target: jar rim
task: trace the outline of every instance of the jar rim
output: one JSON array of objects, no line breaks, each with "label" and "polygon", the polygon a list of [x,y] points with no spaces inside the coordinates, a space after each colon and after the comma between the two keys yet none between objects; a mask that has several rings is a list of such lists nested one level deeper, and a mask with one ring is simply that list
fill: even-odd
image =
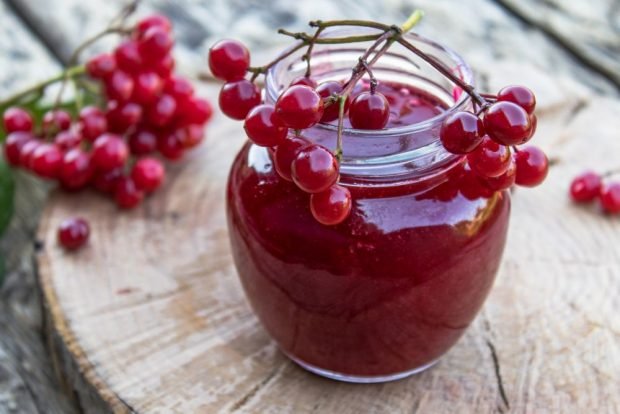
[{"label": "jar rim", "polygon": [[[415,133],[431,129],[453,113],[463,110],[471,103],[471,99],[469,95],[463,91],[455,102],[444,111],[435,116],[422,121],[407,125],[387,128],[379,130],[365,130],[345,127],[342,133],[351,136],[365,137],[366,136],[375,138],[380,137],[387,137]],[[474,86],[474,76],[472,68],[467,63],[457,52],[443,45],[417,33],[408,33],[404,36],[415,42],[423,43],[444,53],[454,61],[455,65],[452,69],[457,71],[464,83]],[[268,70],[265,80],[265,89],[267,96],[272,102],[276,102],[280,92],[278,84],[276,81],[276,75],[286,60],[282,60]],[[325,123],[319,123],[314,127],[327,131],[337,132],[337,125]],[[323,34],[333,33],[341,30],[336,29],[332,31],[324,31]],[[283,54],[289,51],[294,47],[289,47]]]}]

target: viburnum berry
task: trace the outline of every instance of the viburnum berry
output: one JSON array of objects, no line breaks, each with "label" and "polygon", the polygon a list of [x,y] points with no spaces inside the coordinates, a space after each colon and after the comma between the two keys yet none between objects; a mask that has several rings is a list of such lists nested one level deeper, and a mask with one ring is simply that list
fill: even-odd
[{"label": "viburnum berry", "polygon": [[186,79],[182,77],[178,76],[172,76],[166,80],[164,86],[164,92],[170,95],[180,104],[187,102],[194,94],[194,88],[190,82]]},{"label": "viburnum berry", "polygon": [[[318,85],[316,88],[317,93],[322,97],[324,101],[330,97],[341,93],[343,89],[342,83],[335,81],[327,81]],[[324,107],[323,115],[320,122],[330,122],[338,119],[339,113],[339,101],[335,101],[334,103]],[[344,106],[344,113],[347,113],[350,105],[350,97],[347,95]]]},{"label": "viburnum berry", "polygon": [[135,30],[135,36],[138,38],[142,37],[150,28],[154,27],[158,27],[168,32],[172,32],[172,25],[170,21],[166,16],[159,14],[153,14],[142,19],[138,21]]},{"label": "viburnum berry", "polygon": [[247,115],[251,109],[260,104],[261,96],[259,88],[254,84],[247,80],[243,79],[237,81],[229,82],[223,85],[219,95],[219,104],[220,108],[224,114],[233,119],[239,120],[243,120]]},{"label": "viburnum berry", "polygon": [[43,117],[42,124],[42,129],[45,134],[54,134],[60,131],[64,131],[70,128],[72,123],[72,119],[70,114],[66,111],[62,110],[52,110],[45,113]]},{"label": "viburnum berry", "polygon": [[519,149],[515,156],[515,160],[517,169],[516,178],[516,184],[521,186],[532,187],[536,186],[542,183],[546,177],[548,172],[548,159],[544,152],[537,147],[530,146]]},{"label": "viburnum berry", "polygon": [[138,42],[138,47],[141,57],[148,62],[152,62],[160,60],[168,54],[174,45],[174,41],[170,31],[158,26],[154,26],[146,30],[141,36]]},{"label": "viburnum berry", "polygon": [[93,145],[92,160],[93,163],[96,168],[101,171],[109,171],[123,166],[128,157],[128,148],[124,140],[120,136],[109,133],[105,133],[95,140]]},{"label": "viburnum berry", "polygon": [[108,130],[108,128],[106,116],[100,109],[94,106],[87,106],[80,111],[79,118],[79,131],[84,139],[92,142],[98,137]]},{"label": "viburnum berry", "polygon": [[507,101],[512,102],[523,108],[528,114],[532,115],[534,112],[536,104],[536,99],[534,94],[529,88],[522,86],[507,86],[500,90],[497,96],[498,101]]},{"label": "viburnum berry", "polygon": [[58,176],[62,161],[63,153],[55,144],[44,143],[40,145],[33,151],[30,162],[30,166],[35,173],[42,178],[53,179],[57,178]]},{"label": "viburnum berry", "polygon": [[498,143],[486,136],[476,149],[467,155],[467,161],[472,171],[483,177],[497,177],[505,173],[509,167],[511,162],[511,153],[509,148]]},{"label": "viburnum berry", "polygon": [[139,72],[143,64],[141,55],[138,46],[138,41],[129,39],[117,46],[114,52],[114,56],[118,67],[125,72],[134,74]]},{"label": "viburnum berry", "polygon": [[586,171],[575,177],[571,184],[569,192],[572,200],[579,203],[584,202],[589,202],[594,200],[600,195],[603,184],[602,181],[602,177],[594,171]]},{"label": "viburnum berry", "polygon": [[616,182],[604,186],[600,194],[600,202],[602,207],[604,211],[611,214],[615,214],[620,213],[620,183]]},{"label": "viburnum berry", "polygon": [[309,77],[303,75],[294,79],[291,82],[289,86],[299,85],[303,85],[308,86],[314,89],[318,88],[317,87],[317,82],[313,79]]},{"label": "viburnum berry", "polygon": [[388,101],[384,95],[378,92],[374,93],[366,91],[356,96],[351,103],[349,109],[349,119],[353,128],[371,130],[376,130],[383,129],[387,124],[389,120],[390,110]]},{"label": "viburnum berry", "polygon": [[143,112],[142,106],[136,103],[130,102],[119,103],[119,102],[111,100],[108,104],[106,116],[109,131],[115,133],[121,134],[127,131],[131,127],[135,126],[142,120]]},{"label": "viburnum berry", "polygon": [[157,135],[152,131],[146,128],[140,128],[135,131],[129,135],[128,140],[129,147],[132,154],[137,155],[146,155],[151,153],[155,151],[157,147]]},{"label": "viburnum berry", "polygon": [[285,90],[278,99],[275,105],[275,110],[278,118],[282,124],[289,128],[296,129],[305,129],[313,126],[321,120],[324,110],[324,105],[320,95],[313,89],[308,86],[300,85],[294,85]]},{"label": "viburnum berry", "polygon": [[58,177],[63,188],[73,191],[81,189],[87,186],[94,173],[94,169],[91,160],[90,154],[78,148],[73,148],[66,152],[62,160]]},{"label": "viburnum berry", "polygon": [[183,156],[185,151],[185,147],[178,134],[174,132],[165,132],[158,137],[157,146],[160,153],[166,158],[170,160],[178,160]]},{"label": "viburnum berry", "polygon": [[460,176],[458,185],[459,191],[467,200],[476,200],[480,198],[490,198],[496,192],[487,183],[488,177],[483,177],[473,171],[469,165],[467,165],[464,170],[462,175]]},{"label": "viburnum berry", "polygon": [[220,79],[230,82],[242,79],[245,75],[250,63],[250,54],[247,48],[241,42],[234,40],[227,39],[219,41],[212,46],[209,51],[209,67],[214,76]]},{"label": "viburnum berry", "polygon": [[62,222],[58,230],[58,240],[62,247],[68,250],[75,250],[85,245],[89,238],[90,232],[90,228],[87,221],[81,218],[69,218]]},{"label": "viburnum berry", "polygon": [[177,104],[175,100],[171,95],[163,94],[150,106],[147,108],[145,117],[149,124],[159,127],[164,127],[171,123],[177,112]]},{"label": "viburnum berry", "polygon": [[116,71],[117,67],[116,58],[111,54],[107,53],[103,53],[94,57],[87,61],[86,66],[86,70],[90,77],[97,79],[104,80],[108,78]]},{"label": "viburnum berry", "polygon": [[484,128],[487,134],[494,140],[500,144],[509,146],[522,144],[528,141],[532,135],[532,123],[529,114],[520,106],[512,102],[506,101],[498,101],[490,106],[484,114]]},{"label": "viburnum berry", "polygon": [[350,192],[346,187],[336,184],[322,192],[316,193],[311,195],[310,200],[311,213],[317,221],[325,225],[334,225],[342,223],[350,214],[352,207],[352,198]]},{"label": "viburnum berry", "polygon": [[3,121],[4,129],[6,133],[10,133],[20,131],[31,132],[33,127],[33,119],[31,114],[26,110],[21,108],[15,107],[11,107],[6,110],[3,114]]},{"label": "viburnum berry", "polygon": [[326,148],[320,145],[312,144],[300,150],[292,163],[291,170],[293,180],[297,186],[307,193],[316,193],[324,191],[336,183],[339,176],[338,162],[333,154]]},{"label": "viburnum berry", "polygon": [[9,134],[6,139],[4,146],[4,150],[5,158],[11,165],[16,166],[20,166],[21,151],[23,146],[28,142],[34,139],[34,138],[30,132],[21,131],[17,131]]},{"label": "viburnum berry", "polygon": [[168,54],[159,60],[155,62],[150,62],[149,67],[163,79],[169,77],[173,71],[175,67],[175,61],[173,57]]},{"label": "viburnum berry", "polygon": [[276,147],[274,154],[274,166],[280,177],[288,181],[292,181],[292,174],[291,170],[293,161],[301,150],[302,149],[310,145],[310,142],[306,139],[302,137],[289,137]]},{"label": "viburnum berry", "polygon": [[187,149],[195,147],[203,141],[205,136],[205,129],[203,125],[199,124],[192,124],[177,130],[176,134],[183,147]]},{"label": "viburnum berry", "polygon": [[120,208],[129,209],[136,207],[144,199],[144,192],[138,188],[132,178],[128,177],[121,177],[116,184],[114,194],[114,198],[116,203]]},{"label": "viburnum berry", "polygon": [[473,113],[465,111],[459,111],[448,116],[444,121],[440,130],[440,138],[443,145],[448,151],[454,154],[466,154],[472,152],[481,143],[484,136],[484,129],[483,124],[479,117]]},{"label": "viburnum berry", "polygon": [[210,103],[205,99],[194,96],[188,99],[184,104],[180,119],[180,120],[183,125],[198,124],[203,124],[209,121],[213,113],[213,109]]},{"label": "viburnum berry", "polygon": [[70,130],[61,131],[56,135],[54,139],[54,143],[63,151],[67,151],[80,145],[82,141],[82,135],[77,131],[72,129],[68,129]]},{"label": "viburnum berry", "polygon": [[254,143],[260,146],[269,147],[277,146],[287,137],[288,129],[280,123],[275,113],[275,108],[273,105],[263,104],[252,109],[245,119],[244,124],[244,128],[247,135]]},{"label": "viburnum berry", "polygon": [[516,164],[512,159],[510,164],[506,171],[502,175],[495,177],[486,177],[484,180],[487,185],[493,190],[497,191],[506,190],[510,188],[515,184],[516,176]]},{"label": "viburnum berry", "polygon": [[129,74],[121,70],[115,70],[110,77],[105,80],[105,89],[107,96],[111,99],[124,102],[130,99],[132,95],[134,87],[134,80]]},{"label": "viburnum berry", "polygon": [[137,103],[144,105],[150,104],[157,100],[158,97],[163,89],[163,82],[161,77],[156,72],[150,71],[146,71],[135,76],[133,93],[131,99]]},{"label": "viburnum berry", "polygon": [[137,188],[147,193],[154,191],[162,184],[165,176],[165,170],[162,164],[159,160],[152,158],[143,158],[138,160],[132,169],[131,176]]},{"label": "viburnum berry", "polygon": [[91,181],[92,186],[99,191],[105,194],[114,194],[117,186],[120,181],[123,177],[123,173],[122,168],[118,168],[108,171],[95,171],[94,175]]},{"label": "viburnum berry", "polygon": [[32,159],[34,151],[41,145],[44,143],[37,139],[33,139],[26,142],[21,146],[20,150],[20,154],[19,165],[27,169],[31,169]]}]

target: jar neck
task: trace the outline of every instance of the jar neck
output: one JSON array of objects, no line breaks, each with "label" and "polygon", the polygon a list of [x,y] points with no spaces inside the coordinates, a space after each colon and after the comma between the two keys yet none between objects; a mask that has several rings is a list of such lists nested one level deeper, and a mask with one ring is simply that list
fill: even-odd
[{"label": "jar neck", "polygon": [[[471,109],[472,103],[468,95],[429,65],[398,44],[394,45],[373,67],[373,72],[379,83],[397,85],[405,91],[415,91],[434,100],[441,109],[437,115],[409,124],[394,126],[379,130],[364,130],[345,128],[343,132],[343,156],[340,167],[341,181],[354,183],[380,183],[407,180],[427,180],[442,174],[460,161],[461,157],[450,154],[443,147],[439,138],[439,130],[444,119],[455,111]],[[345,81],[350,77],[351,70],[371,42],[339,45],[315,45],[311,59],[312,77],[319,83],[330,80]],[[266,80],[266,101],[273,104],[282,91],[297,77],[303,75],[306,69],[306,62],[301,59],[306,50],[302,50],[281,61],[268,72]],[[455,52],[416,34],[407,34],[407,40],[426,53],[442,63],[467,84],[473,84],[473,75],[469,66]],[[337,128],[335,124],[320,124],[303,131],[303,137],[333,150],[336,148]],[[322,36],[335,37],[367,34],[374,29],[352,28],[325,30]]]}]

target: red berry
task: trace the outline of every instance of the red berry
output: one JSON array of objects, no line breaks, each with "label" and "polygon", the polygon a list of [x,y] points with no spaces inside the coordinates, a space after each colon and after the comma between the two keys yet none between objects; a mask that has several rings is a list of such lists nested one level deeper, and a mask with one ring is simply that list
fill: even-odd
[{"label": "red berry", "polygon": [[338,162],[332,153],[327,148],[314,144],[300,150],[292,163],[292,178],[296,185],[304,191],[310,193],[316,193],[324,191],[336,183],[339,176]]},{"label": "red berry", "polygon": [[528,114],[533,114],[536,104],[536,99],[534,94],[529,88],[522,86],[507,86],[500,90],[497,96],[499,101],[507,101],[512,102],[523,108]]},{"label": "red berry", "polygon": [[349,109],[349,119],[353,128],[370,130],[377,129],[382,129],[388,124],[390,112],[389,103],[385,96],[381,93],[361,92],[352,102]]},{"label": "red berry", "polygon": [[21,146],[20,150],[20,154],[19,165],[27,169],[32,169],[32,159],[34,151],[41,145],[44,143],[37,139],[33,139],[26,142]]},{"label": "red berry", "polygon": [[34,139],[31,133],[22,131],[17,131],[9,134],[6,139],[4,146],[4,150],[5,158],[11,165],[16,166],[20,166],[21,151],[23,146],[28,142]]},{"label": "red berry", "polygon": [[281,94],[276,103],[275,108],[278,119],[286,126],[293,129],[305,129],[313,126],[321,120],[324,110],[324,105],[320,95],[313,89],[307,86],[301,85],[296,85],[288,88]]},{"label": "red berry", "polygon": [[52,110],[45,113],[43,117],[42,124],[43,131],[48,134],[54,134],[59,131],[65,131],[71,127],[72,120],[71,116],[67,111],[61,110]]},{"label": "red berry", "polygon": [[224,39],[219,41],[212,46],[209,51],[209,67],[214,76],[220,79],[228,81],[233,81],[242,79],[245,75],[250,63],[250,55],[248,50],[240,41]]},{"label": "red berry", "polygon": [[[341,93],[343,88],[341,83],[336,81],[327,81],[319,84],[316,90],[323,99],[323,101],[335,94]],[[320,121],[325,123],[333,121],[338,119],[339,113],[339,102],[337,101],[327,106],[325,106],[323,115]],[[350,103],[350,99],[348,95],[345,101],[344,112],[345,114],[348,111]]]},{"label": "red berry", "polygon": [[467,200],[475,200],[481,198],[488,198],[492,196],[494,192],[487,183],[488,178],[484,178],[472,171],[470,167],[466,166],[459,180],[459,191]]},{"label": "red berry", "polygon": [[177,130],[175,134],[181,143],[183,147],[187,149],[195,147],[203,141],[205,135],[204,126],[199,124],[192,124]]},{"label": "red berry", "polygon": [[310,145],[309,141],[302,137],[289,137],[276,147],[274,155],[274,166],[279,175],[284,179],[288,181],[292,181],[292,163],[302,149]]},{"label": "red berry", "polygon": [[91,181],[94,188],[103,193],[108,194],[114,193],[119,182],[123,178],[123,173],[121,168],[120,168],[109,171],[95,171],[95,175]]},{"label": "red berry", "polygon": [[61,150],[66,151],[73,148],[79,146],[82,140],[81,135],[77,131],[69,129],[69,130],[59,132],[55,137],[54,142]]},{"label": "red berry", "polygon": [[93,145],[92,162],[97,169],[101,171],[109,171],[123,166],[128,156],[128,147],[122,138],[117,135],[109,133],[105,133],[95,140]]},{"label": "red berry", "polygon": [[486,184],[493,190],[496,191],[506,190],[510,188],[515,184],[516,176],[516,164],[512,159],[508,168],[502,175],[495,177],[487,177],[484,179]]},{"label": "red berry", "polygon": [[138,21],[135,31],[135,35],[139,38],[151,28],[154,27],[158,27],[166,31],[171,32],[172,30],[172,25],[170,21],[166,16],[159,14],[153,14],[142,19]]},{"label": "red berry", "polygon": [[191,83],[187,79],[177,76],[172,76],[166,80],[164,87],[164,92],[170,95],[179,103],[185,103],[192,97],[194,93],[194,89]]},{"label": "red berry", "polygon": [[482,121],[474,113],[463,111],[459,111],[447,117],[443,123],[440,130],[440,136],[443,146],[450,152],[454,154],[466,154],[472,152],[482,141],[484,134],[484,129]]},{"label": "red berry", "polygon": [[74,148],[66,152],[62,160],[59,175],[60,182],[65,189],[72,190],[77,190],[83,188],[88,184],[94,173],[94,169],[91,162],[91,155],[78,148]]},{"label": "red berry", "polygon": [[147,129],[141,128],[143,129],[138,129],[131,134],[128,139],[128,143],[132,154],[137,155],[144,155],[149,154],[156,150],[157,146],[157,137],[155,133]]},{"label": "red berry", "polygon": [[243,120],[247,115],[251,109],[260,104],[261,100],[261,96],[259,88],[254,84],[247,80],[244,79],[227,83],[223,85],[219,95],[219,104],[220,108],[224,114],[233,119],[239,120]]},{"label": "red berry", "polygon": [[603,188],[600,194],[600,200],[602,208],[605,212],[615,214],[620,212],[620,183],[611,183],[603,187]]},{"label": "red berry", "polygon": [[45,143],[43,143],[36,148],[32,154],[31,160],[30,162],[32,170],[39,176],[43,178],[54,179],[58,177],[63,157],[63,153],[56,145]]},{"label": "red berry", "polygon": [[546,177],[548,172],[548,159],[544,152],[538,148],[533,146],[529,146],[522,148],[515,154],[515,160],[517,168],[516,179],[516,184],[521,186],[532,187],[536,186],[542,183]]},{"label": "red berry", "polygon": [[174,41],[170,32],[160,27],[155,26],[150,28],[144,32],[139,41],[138,46],[140,54],[145,61],[154,62],[161,60],[169,53],[173,46]]},{"label": "red berry", "polygon": [[511,153],[509,148],[499,144],[486,135],[482,142],[474,151],[468,154],[467,159],[469,165],[472,171],[483,177],[497,177],[505,173],[510,165],[511,161]]},{"label": "red berry", "polygon": [[135,207],[144,199],[144,192],[137,187],[133,179],[126,177],[122,177],[117,182],[114,194],[115,201],[118,206],[125,209],[130,209]]},{"label": "red berry", "polygon": [[317,221],[325,225],[335,225],[343,222],[350,214],[352,207],[352,198],[349,190],[345,187],[336,184],[324,191],[319,193],[312,194],[310,198],[310,205],[312,214]]},{"label": "red berry", "polygon": [[183,112],[181,118],[181,120],[184,125],[195,124],[204,124],[211,118],[213,111],[211,104],[205,99],[197,97],[191,97],[183,106]]},{"label": "red berry", "polygon": [[120,103],[112,100],[108,102],[108,107],[106,117],[109,131],[112,132],[121,134],[125,132],[131,127],[137,125],[141,120],[143,116],[143,110],[141,106],[136,103],[130,102]]},{"label": "red berry", "polygon": [[134,86],[132,100],[140,104],[146,105],[154,102],[157,98],[163,89],[163,82],[160,76],[154,72],[144,72],[137,75],[134,81]]},{"label": "red berry", "polygon": [[74,250],[80,248],[88,241],[90,230],[88,223],[83,218],[69,218],[62,222],[58,230],[58,241],[66,250]]},{"label": "red berry", "polygon": [[81,135],[85,139],[92,142],[106,131],[108,127],[106,118],[103,112],[99,108],[92,106],[84,107],[80,112],[79,121]]},{"label": "red berry", "polygon": [[592,171],[586,171],[577,176],[572,182],[570,186],[570,195],[574,202],[589,202],[594,200],[600,195],[602,186],[602,179],[600,175]]},{"label": "red berry", "polygon": [[498,101],[490,106],[484,114],[484,127],[487,134],[495,141],[503,145],[519,145],[525,143],[531,138],[532,124],[529,114],[521,107],[514,103],[506,101]]},{"label": "red berry", "polygon": [[116,71],[117,67],[116,59],[113,55],[106,53],[102,53],[90,59],[86,64],[86,71],[92,78],[104,80],[108,78]]},{"label": "red berry", "polygon": [[162,164],[159,160],[152,158],[143,158],[138,160],[132,169],[131,176],[137,188],[148,193],[153,191],[161,185],[165,176],[165,170]]},{"label": "red berry", "polygon": [[314,89],[318,88],[317,87],[317,83],[314,79],[304,76],[300,76],[291,81],[291,82],[289,86],[299,85],[303,85],[308,86]]},{"label": "red berry", "polygon": [[32,117],[30,113],[24,109],[16,107],[11,107],[5,111],[3,115],[3,119],[4,129],[7,134],[12,132],[21,131],[28,132],[32,131],[33,125],[33,121]]},{"label": "red berry", "polygon": [[179,136],[175,133],[171,133],[167,132],[158,137],[157,147],[160,153],[166,158],[170,160],[176,160],[181,158],[185,152],[185,148]]},{"label": "red berry", "polygon": [[288,129],[280,124],[275,113],[275,108],[271,105],[264,104],[256,107],[248,114],[244,122],[244,128],[248,137],[256,144],[260,146],[271,147],[276,146],[283,142],[287,135]]},{"label": "red berry", "polygon": [[156,73],[163,79],[168,78],[171,74],[175,66],[175,62],[174,58],[170,55],[166,55],[161,59],[155,62],[150,62],[150,68]]},{"label": "red berry", "polygon": [[162,94],[151,106],[147,108],[146,115],[146,119],[152,126],[163,127],[170,124],[177,112],[177,104],[174,98],[167,94]]},{"label": "red berry", "polygon": [[123,102],[129,100],[132,95],[134,87],[134,82],[131,76],[127,73],[117,69],[106,81],[105,88],[107,96],[111,99]]},{"label": "red berry", "polygon": [[118,45],[114,52],[114,54],[118,68],[128,73],[135,73],[139,72],[143,64],[141,55],[138,46],[138,42],[134,40],[127,40]]}]

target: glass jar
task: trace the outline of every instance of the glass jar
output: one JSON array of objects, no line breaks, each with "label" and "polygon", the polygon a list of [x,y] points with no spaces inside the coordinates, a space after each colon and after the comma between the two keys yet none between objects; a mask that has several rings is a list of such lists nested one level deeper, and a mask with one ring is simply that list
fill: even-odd
[{"label": "glass jar", "polygon": [[[352,214],[337,226],[322,226],[311,215],[308,196],[291,183],[282,179],[274,170],[271,150],[247,143],[238,154],[230,172],[227,197],[228,225],[234,260],[249,302],[266,330],[290,358],[308,370],[327,377],[352,382],[380,382],[402,378],[430,367],[457,342],[479,311],[493,283],[505,245],[510,207],[509,192],[490,192],[464,164],[464,158],[446,152],[437,135],[443,119],[454,111],[472,108],[470,99],[431,67],[414,59],[410,53],[396,45],[373,68],[378,81],[402,86],[399,93],[406,97],[413,89],[432,97],[443,109],[433,117],[408,124],[394,124],[381,131],[345,129],[340,184],[348,187],[353,197]],[[368,44],[316,46],[311,61],[315,80],[349,79],[350,71]],[[265,101],[274,103],[280,92],[306,69],[300,53],[283,60],[268,72]],[[417,35],[407,35],[411,42],[445,64],[467,83],[473,84],[472,71],[456,53]],[[334,150],[336,139],[336,126],[320,124],[302,133],[308,139]],[[341,36],[366,32],[356,28],[326,33]]]}]

